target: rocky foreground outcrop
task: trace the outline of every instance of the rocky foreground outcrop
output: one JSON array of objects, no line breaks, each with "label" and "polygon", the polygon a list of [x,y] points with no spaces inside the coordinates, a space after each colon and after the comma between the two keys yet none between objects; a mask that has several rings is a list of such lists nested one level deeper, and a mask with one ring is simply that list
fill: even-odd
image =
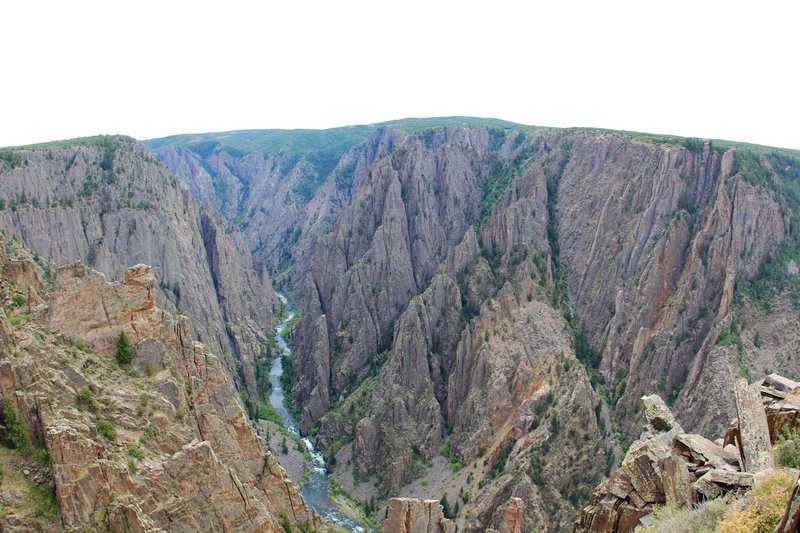
[{"label": "rocky foreground outcrop", "polygon": [[[108,283],[102,274],[78,263],[58,269],[52,296],[25,316],[23,307],[13,310],[10,320],[0,312],[0,396],[13,402],[24,418],[35,443],[47,448],[63,526],[68,530],[151,531],[244,531],[284,532],[279,521],[324,526],[250,426],[237,395],[218,358],[204,345],[191,339],[188,319],[171,315],[156,306],[156,281],[150,266],[138,265],[125,271],[120,283]],[[113,358],[120,332],[125,332],[136,352],[130,365],[118,365]],[[24,276],[2,282],[3,299],[8,307],[13,293],[25,293]]]},{"label": "rocky foreground outcrop", "polygon": [[[613,533],[633,531],[639,524],[649,525],[652,521],[651,513],[660,505],[684,507],[731,493],[748,491],[757,481],[759,473],[773,469],[772,445],[785,429],[800,428],[800,383],[772,374],[761,382],[749,385],[743,380],[737,382],[735,391],[737,418],[723,438],[713,442],[699,435],[686,433],[660,398],[655,395],[642,397],[648,424],[639,440],[632,444],[620,468],[606,481],[597,487],[573,528],[573,532]],[[777,531],[790,531],[797,505],[793,495],[784,523]]]}]

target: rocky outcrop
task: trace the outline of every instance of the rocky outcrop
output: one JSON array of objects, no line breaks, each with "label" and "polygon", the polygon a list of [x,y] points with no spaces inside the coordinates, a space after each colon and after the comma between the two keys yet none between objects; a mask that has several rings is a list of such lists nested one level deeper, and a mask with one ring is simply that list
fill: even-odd
[{"label": "rocky outcrop", "polygon": [[398,533],[452,533],[456,531],[455,523],[448,519],[444,518],[442,507],[437,500],[422,500],[406,498],[391,498],[388,503],[387,516],[384,526],[386,531]]},{"label": "rocky outcrop", "polygon": [[[52,475],[64,525],[67,529],[87,529],[103,523],[113,531],[201,531],[212,530],[282,532],[277,516],[285,513],[290,522],[324,526],[249,424],[236,392],[218,358],[203,345],[191,339],[187,318],[176,317],[155,306],[156,281],[149,266],[141,265],[126,270],[121,283],[108,283],[102,274],[80,264],[59,268],[45,326],[35,321],[9,326],[11,340],[0,361],[0,396],[14,400],[27,420],[35,441],[46,447],[52,463]],[[120,331],[125,331],[136,351],[130,368],[119,368],[113,358]]]},{"label": "rocky outcrop", "polygon": [[499,520],[494,524],[492,528],[487,529],[485,533],[522,533],[525,531],[523,518],[524,512],[526,506],[523,500],[517,497],[512,497],[506,504],[499,509],[500,513]]},{"label": "rocky outcrop", "polygon": [[[800,403],[786,402],[786,391],[800,391],[800,384],[773,374],[761,382],[748,386],[745,382],[737,385],[737,420],[721,440],[712,442],[699,435],[684,433],[679,426],[663,423],[674,418],[658,396],[644,397],[648,424],[639,440],[632,444],[620,468],[595,490],[572,531],[615,532],[631,531],[660,505],[689,506],[701,500],[713,499],[731,492],[746,492],[757,480],[757,473],[773,470],[771,447],[781,433],[769,431],[769,426],[796,428],[794,416],[788,417],[787,413],[800,414]],[[789,521],[794,512],[791,501],[785,521]]]},{"label": "rocky outcrop", "polygon": [[14,151],[25,163],[12,168],[0,167],[0,196],[6,208],[0,212],[0,229],[17,238],[34,252],[59,264],[80,261],[102,272],[111,280],[117,280],[126,267],[139,263],[151,264],[159,281],[155,289],[161,306],[169,311],[184,313],[193,320],[193,335],[221,356],[229,372],[249,390],[251,397],[256,398],[255,362],[266,334],[274,326],[273,307],[277,302],[264,270],[255,264],[240,234],[228,223],[218,221],[138,142],[122,137],[101,137]]}]

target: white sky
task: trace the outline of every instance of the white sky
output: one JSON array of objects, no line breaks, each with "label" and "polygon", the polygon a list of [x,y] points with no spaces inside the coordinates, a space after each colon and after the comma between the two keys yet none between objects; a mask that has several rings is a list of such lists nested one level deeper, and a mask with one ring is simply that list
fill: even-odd
[{"label": "white sky", "polygon": [[323,128],[411,117],[462,115],[492,117],[541,126],[587,126],[738,140],[800,149],[798,90],[800,39],[800,4],[797,0],[749,2],[686,1],[482,1],[288,1],[81,1],[10,0],[0,11],[0,100],[0,147],[102,133],[123,133],[142,139],[181,133],[256,128]]}]

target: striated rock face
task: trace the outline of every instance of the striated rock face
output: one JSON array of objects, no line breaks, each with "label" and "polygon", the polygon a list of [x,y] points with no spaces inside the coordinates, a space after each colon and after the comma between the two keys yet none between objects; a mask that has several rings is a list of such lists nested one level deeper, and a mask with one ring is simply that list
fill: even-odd
[{"label": "striated rock face", "polygon": [[[561,157],[558,147],[544,147],[540,138],[527,147],[512,134],[498,150],[492,150],[487,130],[444,129],[427,140],[422,136],[399,137],[392,151],[377,159],[333,230],[320,245],[309,280],[303,318],[297,334],[295,394],[305,408],[303,425],[318,428],[318,442],[331,458],[350,440],[355,475],[374,473],[384,487],[399,487],[419,476],[443,447],[451,449],[451,460],[469,466],[470,482],[458,481],[476,497],[463,505],[459,523],[468,531],[483,531],[489,523],[501,523],[510,497],[526,500],[530,512],[518,514],[523,529],[536,530],[569,523],[569,499],[578,500],[601,475],[607,452],[594,410],[599,400],[575,354],[571,331],[561,312],[551,307],[558,290],[552,271],[547,232],[548,195],[545,175],[556,171]],[[523,178],[481,215],[482,181],[489,174],[508,180],[517,166]],[[550,156],[528,160],[537,145]],[[480,215],[487,219],[478,233],[472,224]]]},{"label": "striated rock face", "polygon": [[[563,529],[605,467],[611,468],[620,455],[613,436],[635,438],[641,396],[657,394],[644,409],[654,428],[696,435],[718,435],[735,413],[734,384],[738,378],[780,370],[793,376],[800,342],[795,308],[788,290],[777,294],[770,318],[742,290],[764,265],[775,280],[775,262],[796,278],[796,263],[773,259],[796,234],[796,200],[784,185],[796,178],[792,160],[688,141],[594,131],[463,126],[420,129],[401,125],[381,129],[324,168],[309,154],[294,159],[267,149],[241,154],[221,142],[169,146],[158,153],[201,199],[244,227],[248,245],[301,299],[304,316],[296,331],[294,397],[303,409],[302,429],[315,432],[329,460],[342,456],[336,470],[351,470],[356,482],[375,476],[384,495],[424,474],[443,453],[453,469],[427,496],[469,491],[456,522],[469,532],[498,526],[515,496],[524,501],[523,530]],[[676,421],[665,404],[675,406]]]},{"label": "striated rock face", "polygon": [[[694,401],[702,395],[712,357],[709,352],[719,334],[718,322],[730,314],[736,279],[753,277],[768,254],[776,251],[786,234],[786,211],[770,187],[751,184],[752,178],[736,160],[738,152],[713,150],[708,143],[702,151],[692,152],[685,148],[625,141],[614,135],[580,134],[571,139],[570,157],[559,184],[559,220],[561,259],[567,269],[570,298],[578,324],[602,351],[601,372],[613,385],[625,380],[626,392],[616,409],[634,412],[639,408],[638,397],[654,391],[677,398],[677,413],[695,429],[708,434],[718,433],[728,421],[730,406],[723,415]],[[713,375],[728,373],[715,368]]]},{"label": "striated rock face", "polygon": [[455,523],[444,518],[442,507],[437,500],[423,500],[407,498],[393,498],[388,501],[387,518],[384,524],[385,531],[397,533],[454,533],[456,529]]},{"label": "striated rock face", "polygon": [[[45,326],[35,321],[2,328],[6,335],[0,360],[0,396],[14,400],[27,420],[35,441],[46,447],[52,462],[52,473],[64,527],[84,530],[103,523],[113,531],[249,531],[282,532],[277,516],[283,512],[295,524],[323,525],[251,427],[220,361],[204,345],[191,339],[187,318],[176,318],[153,304],[156,285],[150,266],[138,265],[126,271],[120,283],[107,283],[101,273],[80,264],[59,268]],[[130,369],[121,369],[113,361],[119,331],[125,331],[136,351]]]},{"label": "striated rock face", "polygon": [[139,263],[151,264],[160,283],[153,289],[161,305],[172,312],[178,311],[192,318],[194,336],[221,355],[230,373],[247,387],[251,397],[255,397],[255,361],[267,331],[274,327],[273,308],[276,302],[270,283],[263,270],[255,264],[240,234],[230,225],[213,218],[144,146],[129,138],[107,137],[87,139],[33,149],[15,150],[22,162],[14,167],[0,166],[0,197],[7,208],[0,212],[0,229],[17,238],[32,250],[58,264],[80,261],[102,272],[111,280],[118,279],[124,268]]},{"label": "striated rock face", "polygon": [[306,429],[320,418],[332,401],[352,387],[353,377],[370,367],[375,354],[386,351],[391,345],[394,324],[412,297],[428,286],[438,266],[461,241],[469,226],[469,214],[479,204],[478,175],[488,172],[499,156],[489,154],[486,130],[446,129],[436,132],[428,146],[423,138],[389,130],[375,142],[380,146],[392,147],[373,160],[367,178],[357,186],[350,204],[340,213],[335,226],[318,246],[305,294],[303,319],[298,328],[296,368],[330,368],[328,373],[298,373],[299,379],[294,391],[298,399],[306,408],[303,423]]},{"label": "striated rock face", "polygon": [[[341,143],[330,134],[331,139],[312,139],[312,144],[318,144],[318,151],[301,151],[301,153],[289,153],[280,147],[278,136],[283,135],[288,141],[287,149],[290,152],[299,145],[291,140],[293,132],[272,132],[273,141],[266,144],[272,147],[252,148],[252,152],[225,146],[221,139],[173,144],[157,140],[147,142],[178,178],[183,181],[197,198],[229,220],[241,226],[248,246],[258,259],[265,262],[279,287],[296,297],[302,298],[303,280],[310,269],[316,246],[322,236],[329,232],[335,221],[337,213],[350,202],[354,187],[364,179],[373,160],[391,146],[396,132],[365,142],[373,127]],[[326,137],[325,132],[316,132],[319,135]],[[314,138],[315,132],[306,132]],[[271,132],[262,132],[269,137]]]}]

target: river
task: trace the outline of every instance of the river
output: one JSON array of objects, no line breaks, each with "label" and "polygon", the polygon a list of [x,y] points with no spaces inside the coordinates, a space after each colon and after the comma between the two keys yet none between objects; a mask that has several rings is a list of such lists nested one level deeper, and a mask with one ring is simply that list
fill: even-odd
[{"label": "river", "polygon": [[300,434],[296,420],[285,404],[284,393],[280,379],[283,372],[281,359],[283,355],[291,356],[291,351],[284,337],[285,328],[296,312],[290,307],[284,295],[278,294],[279,298],[289,311],[287,315],[277,327],[276,338],[281,354],[273,359],[269,374],[272,387],[270,401],[277,411],[289,433],[300,437],[312,457],[312,470],[309,480],[301,487],[300,491],[307,501],[321,517],[335,523],[351,532],[366,532],[364,525],[352,519],[342,511],[330,496],[330,482],[322,453],[317,450],[311,440]]}]

